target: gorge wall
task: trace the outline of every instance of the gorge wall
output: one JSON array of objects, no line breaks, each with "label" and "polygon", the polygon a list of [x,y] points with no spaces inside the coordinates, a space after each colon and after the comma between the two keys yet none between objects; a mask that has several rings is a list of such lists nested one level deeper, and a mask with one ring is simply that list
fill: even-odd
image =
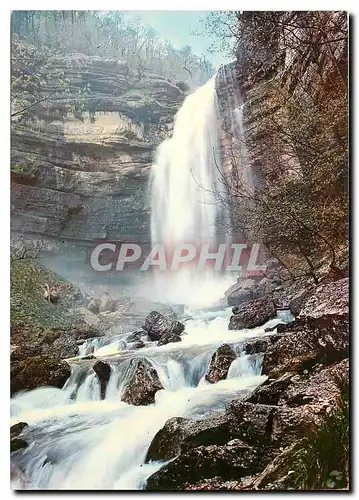
[{"label": "gorge wall", "polygon": [[[175,83],[156,75],[134,73],[126,64],[114,59],[76,55],[56,57],[51,62],[52,67],[61,69],[69,83],[67,91],[57,91],[57,81],[50,82],[49,94],[56,90],[46,106],[34,107],[31,113],[14,117],[11,136],[12,144],[11,172],[12,194],[12,232],[35,238],[41,238],[56,245],[59,240],[83,246],[94,240],[137,238],[149,241],[149,212],[146,193],[149,169],[152,162],[154,149],[170,132],[174,116],[186,95]],[[90,92],[82,94],[83,110],[80,117],[68,111],[69,103],[76,102],[83,88],[91,88]]]},{"label": "gorge wall", "polygon": [[348,180],[347,79],[348,61],[347,38],[347,17],[345,12],[322,13],[290,12],[254,13],[246,12],[239,19],[241,33],[236,51],[236,61],[220,69],[217,78],[217,90],[222,120],[222,150],[229,177],[230,189],[234,207],[233,214],[234,224],[243,231],[249,241],[253,237],[265,244],[275,255],[298,274],[322,267],[323,261],[331,268],[337,266],[347,269],[347,208]]}]

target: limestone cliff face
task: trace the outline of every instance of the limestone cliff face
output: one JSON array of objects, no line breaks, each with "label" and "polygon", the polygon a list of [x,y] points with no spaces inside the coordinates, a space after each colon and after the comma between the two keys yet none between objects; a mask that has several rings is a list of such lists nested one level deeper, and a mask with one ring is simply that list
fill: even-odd
[{"label": "limestone cliff face", "polygon": [[[292,118],[278,106],[277,95],[283,87],[289,95],[302,95],[304,100],[308,92],[314,99],[320,91],[331,92],[339,79],[342,79],[343,92],[345,92],[348,66],[347,40],[343,32],[346,21],[345,12],[317,13],[317,31],[310,31],[301,17],[302,12],[283,12],[278,14],[277,25],[268,25],[268,30],[272,32],[272,44],[266,44],[263,36],[259,39],[244,38],[239,48],[237,60],[220,68],[217,77],[216,84],[222,122],[222,143],[225,162],[229,165],[234,154],[237,165],[236,175],[241,174],[246,170],[251,170],[254,184],[261,182],[261,174],[267,169],[268,155],[269,131],[264,117],[271,116],[279,123],[288,123]],[[280,152],[271,160],[290,168],[282,172],[284,183],[296,168],[300,170],[301,164],[306,161],[298,155],[298,149],[289,152],[293,160],[293,165],[288,160],[288,151]],[[243,26],[249,28],[244,14]],[[278,28],[282,23],[287,26],[283,31]],[[334,42],[328,43],[329,38]]]},{"label": "limestone cliff face", "polygon": [[[337,96],[347,95],[348,57],[346,30],[347,26],[346,14],[342,12],[315,13],[315,28],[308,29],[305,12],[291,12],[275,13],[275,21],[265,26],[257,23],[257,34],[252,31],[251,18],[261,14],[248,12],[243,18],[243,31],[248,34],[240,40],[236,61],[220,68],[217,76],[216,85],[222,124],[222,155],[225,169],[229,174],[229,184],[233,187],[234,195],[238,195],[238,186],[242,180],[249,199],[257,188],[270,188],[271,193],[278,195],[292,181],[308,178],[309,165],[315,163],[306,146],[322,157],[329,151],[336,151],[343,156],[345,166],[344,150],[347,139],[347,118],[345,97],[340,104]],[[266,44],[263,33],[267,30],[271,33],[272,44]],[[240,219],[245,208],[239,208],[235,219]],[[246,234],[250,237],[251,224],[246,221]],[[340,186],[334,188],[335,196],[340,195]],[[316,143],[310,141],[310,135],[315,136]],[[334,162],[328,159],[328,165]]]},{"label": "limestone cliff face", "polygon": [[[35,107],[31,115],[14,119],[12,126],[12,197],[12,232],[52,240],[65,240],[83,245],[98,239],[132,239],[149,237],[148,176],[155,148],[171,131],[173,119],[185,96],[178,86],[162,77],[150,74],[137,75],[127,65],[117,60],[79,55],[56,57],[51,62],[53,67],[62,69],[69,84],[68,92],[57,92],[46,106]],[[77,101],[79,90],[88,86],[90,90],[80,96],[85,108],[80,117],[67,112],[69,103]],[[53,82],[54,89],[58,83]]]}]

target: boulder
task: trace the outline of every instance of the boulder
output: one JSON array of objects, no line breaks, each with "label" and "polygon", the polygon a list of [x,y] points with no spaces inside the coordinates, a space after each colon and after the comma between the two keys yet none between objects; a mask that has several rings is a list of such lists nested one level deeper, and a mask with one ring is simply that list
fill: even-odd
[{"label": "boulder", "polygon": [[155,395],[157,391],[163,388],[156,371],[146,359],[132,359],[130,362],[130,370],[132,373],[124,391],[122,397],[122,401],[136,406],[152,404],[155,400]]},{"label": "boulder", "polygon": [[279,400],[284,392],[289,386],[292,382],[294,376],[292,372],[288,372],[290,373],[285,373],[276,379],[268,379],[253,391],[253,392],[246,400],[247,402],[260,404],[271,405],[278,405]]},{"label": "boulder", "polygon": [[132,350],[136,350],[145,347],[145,343],[141,340],[137,340],[139,341],[132,342],[127,344],[127,349]]},{"label": "boulder", "polygon": [[55,356],[61,359],[66,358],[70,358],[76,356],[78,353],[78,345],[75,337],[69,334],[65,334],[60,336],[51,344],[44,350],[44,354],[48,354],[50,356]]},{"label": "boulder", "polygon": [[300,449],[300,441],[299,441],[284,448],[265,468],[261,473],[254,477],[245,485],[241,484],[235,489],[258,490],[283,490],[287,491],[289,490],[298,489],[298,487],[295,483],[293,476],[293,457],[298,449]]},{"label": "boulder", "polygon": [[225,293],[226,299],[227,297],[227,302],[229,306],[235,306],[246,303],[250,301],[254,298],[254,293],[255,281],[250,279],[245,279],[239,278],[236,283],[229,288]]},{"label": "boulder", "polygon": [[20,449],[24,449],[28,446],[28,442],[20,436],[25,429],[28,428],[28,424],[24,422],[18,422],[18,423],[11,426],[10,429],[10,451],[11,453]]},{"label": "boulder", "polygon": [[71,374],[71,370],[69,364],[65,361],[43,355],[34,356],[11,364],[11,393],[12,395],[22,390],[29,390],[44,386],[52,386],[62,388],[65,383]]},{"label": "boulder", "polygon": [[224,344],[216,350],[212,357],[210,364],[205,376],[206,380],[211,383],[215,383],[226,378],[228,373],[229,368],[232,363],[236,358],[236,354],[232,348],[228,344]]},{"label": "boulder", "polygon": [[185,327],[182,323],[178,321],[174,318],[167,315],[164,315],[156,311],[152,311],[145,319],[144,323],[143,328],[148,334],[151,340],[158,340],[165,334],[169,335],[170,334],[178,336],[184,331]]},{"label": "boulder", "polygon": [[[291,326],[294,331],[282,336],[274,345],[269,347],[265,353],[263,361],[262,374],[268,374],[272,372],[295,371],[303,369],[309,369],[317,363],[326,364],[330,364],[345,358],[348,356],[349,342],[349,322],[347,317],[333,315],[326,315],[315,319],[301,319],[297,320]],[[293,360],[299,361],[301,358],[305,363],[297,368],[293,369]]]},{"label": "boulder", "polygon": [[308,377],[302,376],[294,380],[282,394],[278,401],[278,410],[274,415],[272,427],[272,439],[285,445],[295,442],[300,437],[309,436],[315,433],[319,426],[333,410],[342,403],[342,385],[348,384],[349,376],[349,360],[345,359],[340,362],[322,370],[318,373]]},{"label": "boulder", "polygon": [[12,438],[17,437],[21,434],[24,429],[28,428],[28,424],[25,422],[18,422],[18,423],[11,426],[10,429],[10,437]]},{"label": "boulder", "polygon": [[103,293],[99,300],[99,304],[98,311],[99,313],[110,312],[113,310],[114,306],[114,302],[109,293],[105,292],[106,293]]},{"label": "boulder", "polygon": [[188,483],[194,483],[210,477],[218,476],[223,479],[237,478],[260,471],[262,461],[256,449],[237,438],[224,445],[218,445],[200,446],[191,449],[180,455],[147,479],[146,490],[183,490],[184,485]]},{"label": "boulder", "polygon": [[227,298],[227,302],[229,306],[237,306],[240,304],[244,304],[250,302],[254,297],[253,290],[249,289],[245,289],[239,288],[231,293]]},{"label": "boulder", "polygon": [[225,491],[239,489],[239,485],[241,484],[241,480],[237,481],[225,481],[217,476],[212,478],[202,480],[195,483],[194,484],[190,483],[185,483],[183,489],[185,491]]},{"label": "boulder", "polygon": [[278,286],[279,282],[274,280],[275,279],[270,279],[267,277],[263,277],[257,284],[255,290],[255,298],[258,298],[266,296],[271,295],[274,289]]},{"label": "boulder", "polygon": [[230,317],[229,330],[236,330],[254,328],[262,325],[276,316],[276,308],[272,300],[265,297],[263,298],[256,299],[242,306],[237,307],[233,309],[234,316]]},{"label": "boulder", "polygon": [[144,338],[147,337],[147,333],[146,331],[141,329],[142,330],[136,330],[127,335],[125,339],[126,342],[129,343],[140,341],[143,341]]},{"label": "boulder", "polygon": [[293,371],[293,360],[298,361],[301,357],[310,366],[302,369],[309,369],[317,363],[330,364],[342,360],[348,356],[349,342],[349,285],[348,278],[344,278],[338,281],[318,286],[307,300],[298,317],[291,323],[280,329],[286,332],[278,342],[267,350],[264,357],[262,373],[267,374],[274,372]]},{"label": "boulder", "polygon": [[244,350],[246,355],[262,353],[266,351],[269,346],[277,340],[278,340],[278,336],[277,335],[274,335],[270,336],[253,338],[246,340],[245,344],[244,345]]},{"label": "boulder", "polygon": [[255,404],[243,401],[236,401],[232,401],[227,412],[229,417],[230,433],[232,438],[239,438],[251,445],[260,446],[268,445],[272,443],[272,431],[273,419],[277,409],[275,406],[269,405]]},{"label": "boulder", "polygon": [[161,430],[154,437],[147,452],[146,461],[170,460],[175,457],[180,453],[201,445],[222,444],[226,444],[230,438],[227,415],[221,414],[201,420],[193,420],[180,417],[176,417],[169,419]]},{"label": "boulder", "polygon": [[104,399],[105,397],[107,385],[109,381],[111,374],[111,369],[110,365],[100,360],[96,361],[92,368],[94,368],[93,369],[97,375],[100,381],[101,399]]},{"label": "boulder", "polygon": [[169,343],[175,342],[179,342],[182,340],[180,335],[170,332],[171,333],[166,333],[162,335],[158,342],[157,346],[165,345]]},{"label": "boulder", "polygon": [[305,304],[299,316],[300,318],[313,319],[320,318],[324,316],[343,317],[347,317],[349,313],[349,278],[343,278],[343,279],[327,284],[320,285],[305,303]]},{"label": "boulder", "polygon": [[291,312],[296,316],[298,316],[303,308],[311,293],[311,292],[305,289],[302,289],[293,296],[290,300],[288,305]]},{"label": "boulder", "polygon": [[294,442],[299,438],[312,435],[323,421],[341,402],[341,380],[348,381],[349,363],[346,359],[313,375],[301,375],[286,374],[273,381],[265,382],[259,387],[244,401],[232,401],[228,411],[231,436],[242,439],[252,445],[286,446]]},{"label": "boulder", "polygon": [[97,299],[91,299],[88,305],[87,304],[87,309],[92,312],[92,313],[97,314],[99,313],[99,309],[100,301]]},{"label": "boulder", "polygon": [[18,345],[11,345],[11,352],[10,357],[11,363],[18,361],[20,361],[33,356],[37,356],[41,354],[43,350],[41,345],[35,344],[30,344],[25,342]]}]

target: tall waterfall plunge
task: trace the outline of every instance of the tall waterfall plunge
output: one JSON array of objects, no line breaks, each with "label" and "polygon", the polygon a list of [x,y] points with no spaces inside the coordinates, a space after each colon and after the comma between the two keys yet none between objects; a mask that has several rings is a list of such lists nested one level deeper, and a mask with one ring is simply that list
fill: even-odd
[{"label": "tall waterfall plunge", "polygon": [[[156,161],[152,168],[151,183],[151,229],[152,243],[161,243],[171,250],[177,244],[189,243],[197,245],[204,241],[216,243],[220,234],[223,238],[230,230],[230,220],[227,206],[225,202],[227,194],[224,179],[221,170],[220,149],[218,133],[218,109],[215,82],[216,76],[186,98],[175,119],[173,136],[161,144],[157,150]],[[156,275],[158,288],[161,292],[160,299],[174,302],[195,303],[200,306],[218,300],[228,284],[220,273],[208,270],[204,273],[197,273],[187,267],[174,272],[171,276],[164,276],[162,272]]]}]

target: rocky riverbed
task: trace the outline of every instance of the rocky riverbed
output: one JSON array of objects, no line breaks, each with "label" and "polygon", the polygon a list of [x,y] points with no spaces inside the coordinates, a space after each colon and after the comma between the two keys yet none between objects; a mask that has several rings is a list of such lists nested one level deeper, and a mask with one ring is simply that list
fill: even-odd
[{"label": "rocky riverbed", "polygon": [[[127,308],[127,314],[117,315],[118,332],[91,329],[89,325],[59,331],[45,344],[41,336],[44,332],[31,335],[29,324],[23,331],[18,324],[13,333],[11,372],[12,395],[11,444],[13,481],[16,488],[80,488],[176,490],[302,489],[308,484],[309,456],[323,460],[323,435],[330,431],[334,445],[340,448],[336,457],[328,460],[327,468],[322,474],[324,487],[345,488],[348,484],[347,458],[344,437],[336,435],[337,421],[345,411],[349,371],[349,300],[348,277],[312,288],[297,316],[277,308],[272,296],[256,298],[230,310],[222,307],[198,311],[159,305],[157,311],[142,309],[142,317],[133,305]],[[101,451],[109,455],[105,462],[95,473],[95,459]],[[92,299],[81,297],[79,308],[87,308]],[[91,313],[101,321],[105,311]],[[317,443],[319,449],[308,450],[308,443]],[[107,303],[110,309],[120,305]],[[72,345],[67,352],[62,345]]]}]

